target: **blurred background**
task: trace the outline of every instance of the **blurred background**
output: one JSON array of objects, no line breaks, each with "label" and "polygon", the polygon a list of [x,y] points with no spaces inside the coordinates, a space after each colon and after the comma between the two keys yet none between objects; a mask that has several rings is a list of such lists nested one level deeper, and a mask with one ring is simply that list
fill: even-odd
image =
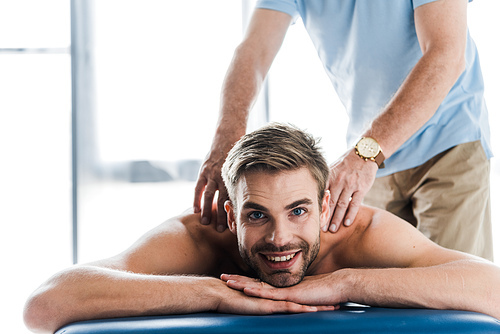
[{"label": "blurred background", "polygon": [[[22,322],[22,307],[30,292],[53,273],[76,262],[81,263],[114,255],[127,247],[146,231],[191,206],[198,169],[210,146],[218,114],[220,90],[225,73],[254,5],[252,0],[182,1],[140,0],[0,0],[0,284],[2,331],[10,333],[28,333]],[[347,117],[299,20],[289,32],[260,99],[252,113],[249,131],[268,121],[289,121],[321,137],[329,163],[346,150],[345,133]],[[500,23],[496,16],[500,9],[499,1],[473,1],[469,6],[469,29],[478,46],[484,75],[494,150],[498,156],[500,115],[500,78],[498,38]],[[492,160],[492,204],[495,241],[500,242],[500,165],[498,157]],[[496,260],[500,262],[500,247],[496,247]]]}]

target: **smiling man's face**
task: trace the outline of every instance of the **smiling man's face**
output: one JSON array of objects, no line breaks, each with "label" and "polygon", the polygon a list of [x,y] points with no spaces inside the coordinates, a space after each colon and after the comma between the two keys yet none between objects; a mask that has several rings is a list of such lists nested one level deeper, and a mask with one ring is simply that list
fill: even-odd
[{"label": "smiling man's face", "polygon": [[237,235],[240,254],[247,264],[257,272],[261,280],[277,287],[291,286],[300,282],[306,274],[307,270],[318,254],[320,246],[320,226],[325,223],[328,216],[328,204],[329,196],[326,195],[320,207],[318,203],[317,186],[307,167],[292,171],[270,173],[266,172],[249,172],[242,176],[237,185],[236,192],[236,203],[231,204],[227,203],[228,219],[231,231]]}]

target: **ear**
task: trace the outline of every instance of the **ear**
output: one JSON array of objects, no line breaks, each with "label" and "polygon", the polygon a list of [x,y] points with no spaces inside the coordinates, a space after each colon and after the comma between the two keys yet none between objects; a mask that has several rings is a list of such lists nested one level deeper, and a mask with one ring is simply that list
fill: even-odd
[{"label": "ear", "polygon": [[234,208],[232,203],[230,200],[226,200],[224,204],[224,207],[227,214],[227,221],[229,229],[235,236],[236,234],[236,224]]},{"label": "ear", "polygon": [[321,207],[322,209],[320,217],[320,223],[321,229],[329,222],[330,216],[330,206],[329,204],[331,195],[329,190],[325,190]]}]

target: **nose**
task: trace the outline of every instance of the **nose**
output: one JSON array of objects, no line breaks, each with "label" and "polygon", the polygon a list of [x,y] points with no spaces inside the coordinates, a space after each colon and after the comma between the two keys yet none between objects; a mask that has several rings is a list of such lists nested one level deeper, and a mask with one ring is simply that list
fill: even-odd
[{"label": "nose", "polygon": [[272,244],[277,247],[281,247],[287,245],[291,243],[293,238],[293,232],[291,228],[291,224],[285,219],[277,218],[279,219],[274,220],[272,224],[269,224],[269,230],[266,236],[266,242]]}]

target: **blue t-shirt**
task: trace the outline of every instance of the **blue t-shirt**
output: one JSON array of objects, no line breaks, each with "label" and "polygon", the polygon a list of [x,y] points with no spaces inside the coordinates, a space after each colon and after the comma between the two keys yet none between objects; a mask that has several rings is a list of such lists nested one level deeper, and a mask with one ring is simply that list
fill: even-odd
[{"label": "blue t-shirt", "polygon": [[[263,0],[259,0],[256,7],[281,11],[291,15],[295,20],[300,16],[306,28],[330,79],[349,116],[347,139],[348,145],[353,145],[371,122],[384,108],[422,55],[416,33],[414,21],[414,9],[419,6],[437,0]],[[481,70],[475,44],[467,31],[466,68],[432,118],[407,141],[385,162],[386,168],[379,170],[377,176],[383,176],[418,166],[438,154],[458,144],[480,140],[488,158],[492,157],[487,109],[483,97],[484,90]]]}]

